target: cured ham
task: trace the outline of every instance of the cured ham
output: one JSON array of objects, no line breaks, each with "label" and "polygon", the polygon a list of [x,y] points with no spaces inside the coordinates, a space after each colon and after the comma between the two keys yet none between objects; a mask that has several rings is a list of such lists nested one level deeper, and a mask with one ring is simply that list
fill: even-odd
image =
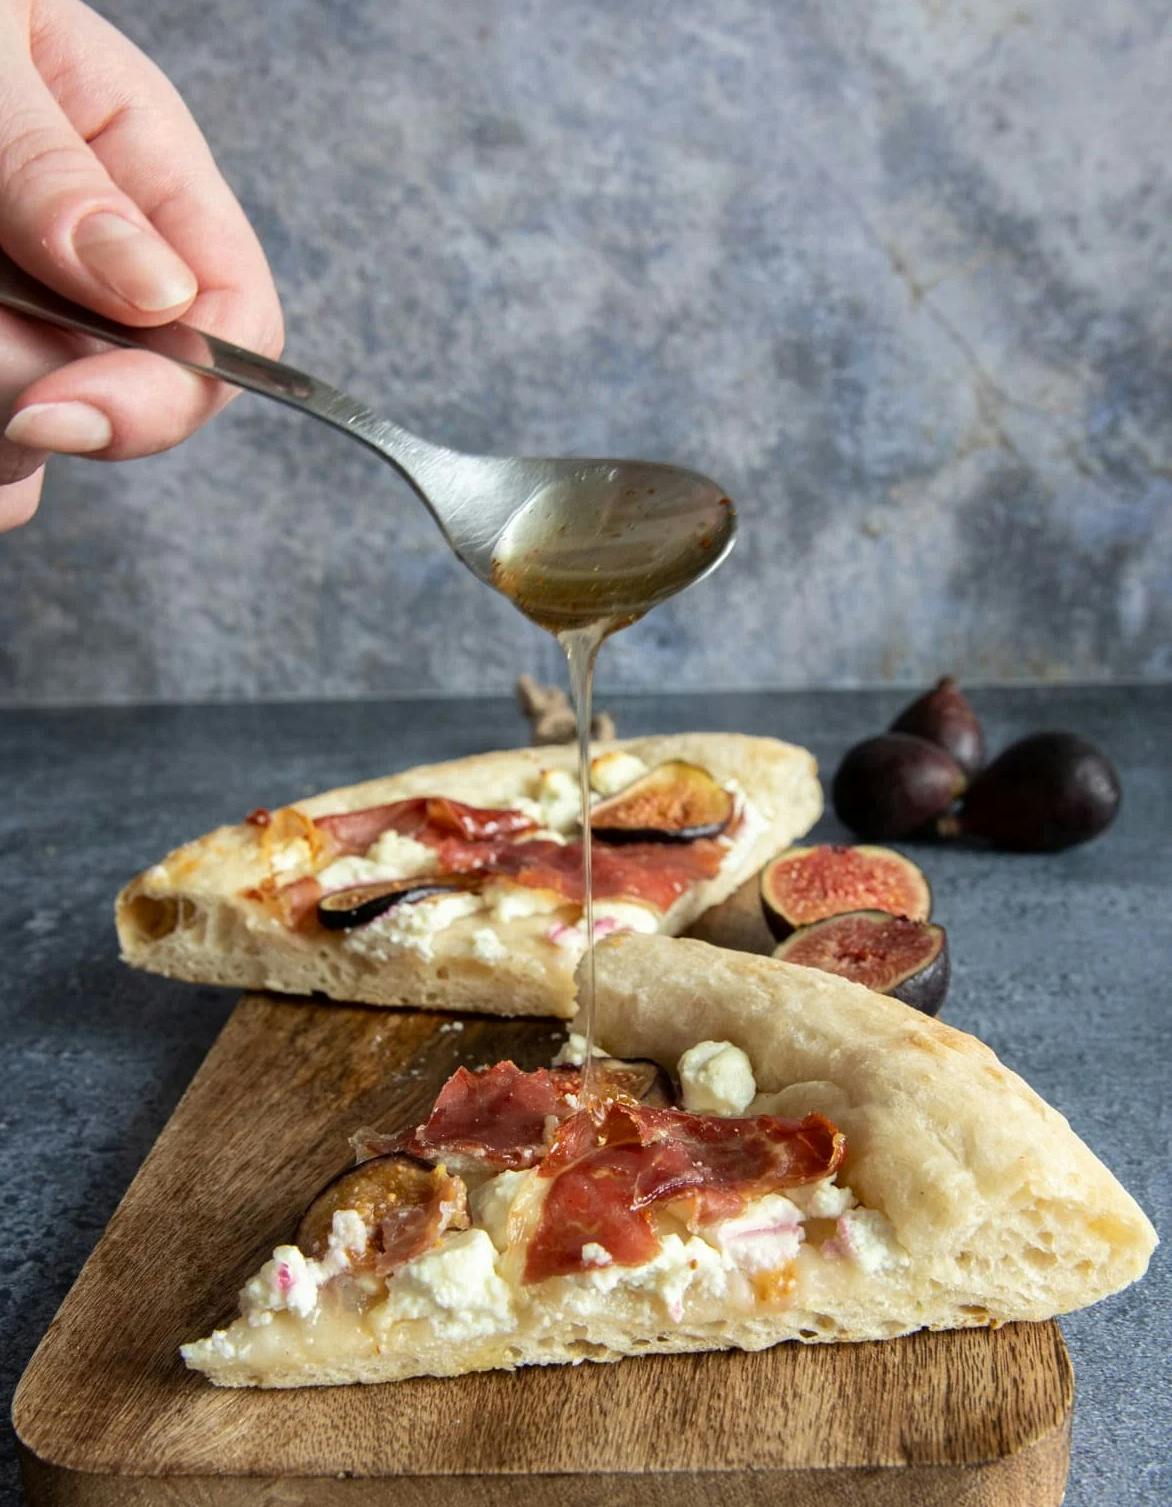
[{"label": "cured ham", "polygon": [[[426,1159],[456,1155],[493,1170],[518,1169],[536,1165],[548,1154],[558,1125],[576,1115],[580,1105],[581,1069],[567,1067],[524,1072],[507,1060],[477,1071],[460,1068],[448,1079],[437,1098],[427,1121],[413,1129],[390,1134],[364,1127],[350,1139],[359,1163],[392,1152],[403,1152]],[[604,1100],[665,1103],[669,1081],[654,1063],[596,1059],[592,1072],[592,1093]]]},{"label": "cured ham", "polygon": [[[727,850],[719,841],[701,838],[686,844],[633,843],[613,848],[596,839],[592,845],[592,888],[595,901],[625,898],[638,900],[665,911],[694,884],[717,875]],[[508,845],[495,855],[490,871],[527,887],[557,890],[569,902],[581,903],[584,897],[581,842],[561,844],[538,839]]]},{"label": "cured ham", "polygon": [[426,1122],[413,1130],[398,1148],[426,1158],[455,1154],[470,1158],[494,1170],[530,1168],[545,1156],[553,1128],[576,1110],[580,1073],[576,1068],[544,1069],[525,1073],[509,1060],[474,1073],[462,1067],[446,1081]]},{"label": "cured ham", "polygon": [[425,1197],[416,1202],[403,1201],[385,1211],[378,1222],[376,1237],[372,1243],[373,1270],[377,1275],[384,1276],[434,1246],[448,1228],[460,1229],[467,1226],[466,1191],[461,1180],[448,1174],[443,1168],[435,1168]]},{"label": "cured ham", "polygon": [[560,1127],[538,1175],[551,1180],[538,1226],[527,1250],[524,1276],[527,1283],[587,1270],[591,1263],[583,1254],[584,1246],[602,1247],[613,1264],[634,1265],[652,1259],[659,1245],[649,1212],[654,1205],[687,1199],[690,1225],[700,1225],[737,1214],[749,1198],[819,1180],[832,1174],[842,1160],[846,1139],[824,1116],[811,1115],[800,1121],[771,1116],[728,1118],[615,1102],[598,1118],[582,1110]]},{"label": "cured ham", "polygon": [[393,831],[439,849],[452,836],[470,844],[513,836],[533,829],[535,824],[532,819],[513,809],[479,808],[445,797],[415,797],[394,803],[318,817],[313,824],[328,836],[339,854],[363,854],[384,832]]}]

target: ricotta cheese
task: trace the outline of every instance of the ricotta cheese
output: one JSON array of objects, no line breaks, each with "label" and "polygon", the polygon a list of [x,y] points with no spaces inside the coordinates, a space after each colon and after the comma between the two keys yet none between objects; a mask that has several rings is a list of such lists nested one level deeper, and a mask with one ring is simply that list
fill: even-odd
[{"label": "ricotta cheese", "polygon": [[590,783],[594,791],[601,796],[610,796],[627,787],[647,771],[648,766],[633,754],[620,750],[614,750],[595,757],[590,764]]},{"label": "ricotta cheese", "polygon": [[337,890],[374,882],[412,877],[434,871],[438,865],[437,854],[427,846],[393,831],[387,831],[381,835],[363,856],[350,856],[339,859],[322,870],[317,877],[324,890]]},{"label": "ricotta cheese", "polygon": [[385,961],[401,948],[414,950],[424,960],[433,959],[435,937],[454,922],[481,909],[482,899],[474,894],[460,893],[437,895],[398,905],[373,921],[345,933],[343,946],[375,960]]},{"label": "ricotta cheese", "polygon": [[797,1257],[804,1237],[802,1210],[782,1194],[767,1194],[749,1203],[741,1214],[705,1228],[704,1235],[739,1269],[751,1273],[779,1269]]},{"label": "ricotta cheese", "polygon": [[326,1254],[320,1259],[309,1258],[295,1245],[277,1246],[272,1257],[240,1292],[241,1314],[254,1326],[270,1323],[274,1312],[288,1310],[305,1319],[316,1309],[319,1288],[326,1282],[349,1268],[352,1258],[364,1254],[369,1236],[366,1225],[356,1210],[339,1210],[334,1213]]},{"label": "ricotta cheese", "polygon": [[527,887],[504,880],[497,880],[488,882],[482,893],[484,901],[491,912],[493,920],[504,923],[538,914],[551,913],[568,903],[557,891]]},{"label": "ricotta cheese", "polygon": [[854,1260],[865,1273],[872,1274],[908,1265],[909,1258],[896,1239],[894,1229],[889,1220],[879,1211],[858,1207],[849,1210],[838,1219],[833,1244],[838,1253]]},{"label": "ricotta cheese", "polygon": [[542,770],[538,776],[531,796],[514,800],[514,807],[555,833],[567,832],[579,824],[581,802],[576,776],[564,770]]},{"label": "ricotta cheese", "polygon": [[486,1230],[474,1227],[445,1238],[439,1245],[400,1268],[387,1279],[387,1299],[371,1312],[371,1323],[377,1332],[403,1320],[425,1320],[432,1337],[455,1343],[489,1333],[504,1333],[515,1326],[510,1290],[496,1271],[497,1252]]},{"label": "ricotta cheese", "polygon": [[849,1209],[853,1208],[857,1202],[851,1189],[845,1186],[838,1186],[833,1176],[815,1183],[791,1190],[789,1197],[803,1212],[806,1217],[812,1219],[837,1219]]},{"label": "ricotta cheese", "polygon": [[622,1266],[609,1262],[565,1280],[565,1307],[572,1312],[598,1311],[599,1296],[612,1294],[619,1287],[653,1297],[659,1301],[672,1321],[679,1322],[683,1316],[685,1299],[694,1294],[720,1299],[727,1291],[730,1265],[716,1248],[698,1236],[683,1237],[670,1232],[662,1237],[660,1249],[651,1260],[636,1266]]},{"label": "ricotta cheese", "polygon": [[742,1050],[729,1042],[704,1041],[697,1044],[684,1053],[678,1062],[677,1075],[681,1086],[684,1106],[690,1112],[731,1116],[742,1115],[756,1095],[756,1085],[750,1060]]}]

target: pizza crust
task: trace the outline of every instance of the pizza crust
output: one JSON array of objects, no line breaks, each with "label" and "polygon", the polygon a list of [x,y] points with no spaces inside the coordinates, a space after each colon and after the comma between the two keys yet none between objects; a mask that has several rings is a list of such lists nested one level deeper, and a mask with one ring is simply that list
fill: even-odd
[{"label": "pizza crust", "polygon": [[[153,972],[195,982],[305,994],[379,1005],[409,1005],[505,1015],[551,1015],[569,1019],[574,1013],[573,959],[544,940],[550,914],[497,925],[507,945],[507,955],[487,960],[474,952],[475,916],[439,934],[432,958],[405,948],[383,959],[343,945],[341,934],[295,933],[240,893],[260,884],[270,874],[260,829],[243,823],[221,828],[178,849],[134,879],[117,897],[116,921],[123,960]],[[624,749],[650,764],[677,758],[701,764],[720,782],[735,780],[761,819],[713,878],[695,887],[669,912],[664,929],[676,934],[726,897],[773,854],[807,832],[822,811],[815,761],[806,750],[770,739],[731,734],[698,733],[624,740],[592,750]],[[318,795],[292,806],[308,818],[360,809],[420,795],[443,795],[474,805],[500,808],[528,796],[542,770],[576,770],[576,748],[562,746],[491,753],[411,770]]]},{"label": "pizza crust", "polygon": [[603,1291],[594,1272],[527,1285],[521,1281],[527,1224],[514,1215],[522,1196],[490,1221],[473,1195],[484,1226],[444,1240],[501,1240],[485,1291],[507,1294],[495,1314],[471,1281],[428,1310],[397,1306],[393,1323],[324,1308],[307,1323],[282,1311],[255,1328],[244,1318],[183,1350],[186,1361],[221,1386],[286,1387],[457,1375],[480,1370],[731,1348],[757,1350],[787,1340],[811,1343],[884,1339],[923,1328],[948,1329],[1045,1319],[1100,1300],[1141,1276],[1157,1241],[1155,1231],[1137,1204],[1059,1115],[976,1039],[836,976],[689,941],[623,935],[600,944],[596,952],[599,1043],[615,1056],[653,1058],[672,1071],[685,1051],[703,1040],[729,1041],[748,1055],[758,1087],[752,1113],[826,1114],[846,1133],[846,1155],[833,1182],[886,1230],[887,1258],[866,1263],[829,1249],[842,1235],[812,1200],[807,1205],[806,1237],[777,1285],[745,1302],[744,1274],[683,1228],[672,1259],[682,1285],[644,1280],[651,1267],[613,1268],[618,1285]]},{"label": "pizza crust", "polygon": [[887,1215],[912,1262],[906,1292],[893,1298],[893,1312],[912,1302],[920,1324],[950,1328],[971,1304],[998,1321],[1047,1318],[1097,1301],[1142,1276],[1157,1240],[1145,1213],[1058,1113],[978,1039],[892,999],[821,971],[716,948],[700,941],[615,937],[596,948],[597,1038],[608,1052],[672,1063],[698,1039],[729,1040],[749,1055],[760,1091],[752,1111],[795,1116],[821,1111],[846,1133],[848,1151],[840,1174],[862,1203]]}]

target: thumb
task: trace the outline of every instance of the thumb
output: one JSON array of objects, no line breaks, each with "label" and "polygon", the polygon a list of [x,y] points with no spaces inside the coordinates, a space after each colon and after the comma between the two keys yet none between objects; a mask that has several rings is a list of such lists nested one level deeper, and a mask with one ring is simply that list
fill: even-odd
[{"label": "thumb", "polygon": [[67,296],[124,323],[146,325],[177,317],[199,291],[195,275],[118,186],[76,131],[29,62],[3,68],[0,85],[0,165],[0,245],[30,273]]}]

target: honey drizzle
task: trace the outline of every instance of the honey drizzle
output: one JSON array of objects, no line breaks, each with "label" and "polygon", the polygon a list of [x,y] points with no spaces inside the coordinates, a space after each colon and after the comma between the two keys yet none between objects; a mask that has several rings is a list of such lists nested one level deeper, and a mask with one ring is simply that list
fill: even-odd
[{"label": "honey drizzle", "polygon": [[579,629],[561,631],[556,636],[567,657],[571,695],[576,718],[582,834],[584,917],[586,932],[586,948],[579,1001],[579,1018],[585,1042],[580,1097],[583,1107],[590,1104],[593,1046],[595,1027],[595,959],[592,882],[592,838],[590,822],[591,793],[590,778],[590,741],[592,718],[592,683],[598,648],[612,626],[601,621]]}]

